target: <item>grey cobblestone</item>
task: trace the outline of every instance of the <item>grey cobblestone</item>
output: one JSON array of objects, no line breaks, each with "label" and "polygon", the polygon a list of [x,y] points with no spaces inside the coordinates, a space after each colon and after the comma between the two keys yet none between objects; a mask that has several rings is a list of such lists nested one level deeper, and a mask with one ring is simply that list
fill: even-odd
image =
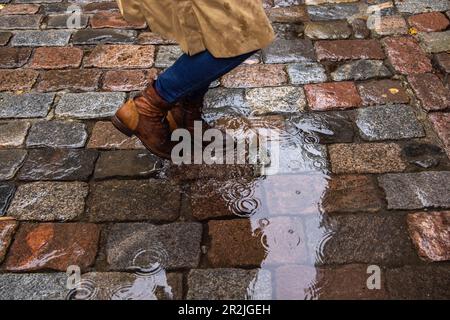
[{"label": "grey cobblestone", "polygon": [[356,123],[364,140],[372,141],[383,140],[393,140],[420,137],[425,135],[424,131],[420,123],[417,119],[411,107],[404,105],[393,105],[391,106],[375,106],[358,110],[357,115]]},{"label": "grey cobblestone", "polygon": [[153,252],[162,260],[160,262],[167,270],[183,268],[195,268],[198,266],[200,257],[200,243],[202,235],[202,227],[200,223],[187,222],[185,223],[175,223],[158,226],[145,223],[134,223],[116,224],[109,229],[106,234],[106,260],[110,270],[125,270],[131,268],[136,255],[143,250],[149,250]]},{"label": "grey cobblestone", "polygon": [[34,182],[19,186],[8,211],[7,214],[21,220],[46,221],[55,221],[53,220],[63,221],[72,220],[80,216],[84,210],[84,201],[88,193],[88,184],[81,182]]},{"label": "grey cobblestone", "polygon": [[0,110],[0,118],[41,118],[47,116],[49,110],[52,103],[54,99],[54,94],[46,94],[28,93],[17,95],[9,93],[0,93],[0,103],[2,104],[2,108]]},{"label": "grey cobblestone", "polygon": [[71,36],[71,31],[65,30],[51,30],[45,31],[39,30],[33,31],[28,30],[24,31],[16,31],[11,42],[12,46],[29,46],[33,47],[46,46],[62,46],[67,45]]},{"label": "grey cobblestone", "polygon": [[0,274],[0,281],[2,284],[0,287],[0,300],[64,300],[68,292],[66,288],[67,277],[65,273],[33,273],[31,274]]},{"label": "grey cobblestone", "polygon": [[396,174],[387,174],[378,178],[381,186],[385,191],[389,209],[412,209],[450,207],[450,198],[441,196],[446,194],[450,194],[450,172],[444,171],[442,172],[430,171],[428,172]]},{"label": "grey cobblestone", "polygon": [[188,278],[188,282],[189,290],[187,294],[187,299],[200,300],[231,300],[246,299],[267,300],[272,298],[271,276],[269,272],[264,270],[219,269],[197,269],[190,272]]},{"label": "grey cobblestone", "polygon": [[70,117],[80,119],[84,119],[105,118],[113,115],[117,109],[125,100],[125,93],[106,93],[102,92],[96,93],[91,93],[68,93],[63,95],[57,105],[55,111],[56,115],[63,117]]},{"label": "grey cobblestone", "polygon": [[30,130],[26,143],[27,147],[59,147],[76,148],[83,147],[87,139],[86,127],[83,123],[73,122],[49,121],[42,121],[34,124]]}]

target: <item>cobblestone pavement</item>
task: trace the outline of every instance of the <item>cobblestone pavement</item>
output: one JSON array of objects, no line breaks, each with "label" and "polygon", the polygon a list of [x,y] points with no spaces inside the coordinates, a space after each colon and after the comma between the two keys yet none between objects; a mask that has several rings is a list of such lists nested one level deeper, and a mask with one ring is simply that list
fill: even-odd
[{"label": "cobblestone pavement", "polygon": [[[66,12],[71,4],[61,0],[0,0],[0,263],[0,299],[213,298],[305,299],[362,298],[450,298],[450,96],[448,75],[450,70],[449,0],[341,0],[264,0],[265,7],[278,35],[276,42],[215,83],[206,100],[206,119],[220,128],[275,128],[282,132],[280,174],[259,178],[250,167],[229,165],[176,167],[149,154],[137,140],[120,135],[107,120],[124,100],[139,90],[181,54],[177,45],[150,32],[145,26],[123,22],[114,2],[73,0],[82,13],[79,20]],[[70,291],[66,284],[76,283],[66,276],[68,266],[78,266],[82,274],[82,286]],[[67,21],[77,28],[68,30]],[[380,288],[375,288],[380,273]]]}]

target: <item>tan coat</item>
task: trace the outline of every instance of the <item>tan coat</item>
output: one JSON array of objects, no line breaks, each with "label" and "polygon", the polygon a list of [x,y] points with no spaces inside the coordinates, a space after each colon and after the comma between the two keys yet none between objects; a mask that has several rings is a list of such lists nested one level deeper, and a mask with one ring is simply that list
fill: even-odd
[{"label": "tan coat", "polygon": [[214,57],[232,57],[266,47],[274,40],[274,31],[264,11],[261,0],[117,0],[121,13],[127,21],[140,22],[147,21],[151,30],[166,38],[176,40],[185,53],[192,55],[208,49]]}]

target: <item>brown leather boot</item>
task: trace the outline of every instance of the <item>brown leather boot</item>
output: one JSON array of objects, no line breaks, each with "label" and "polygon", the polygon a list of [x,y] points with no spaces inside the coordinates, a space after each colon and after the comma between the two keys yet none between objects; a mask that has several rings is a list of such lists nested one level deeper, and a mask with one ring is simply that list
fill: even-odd
[{"label": "brown leather boot", "polygon": [[194,125],[195,121],[202,121],[202,126],[203,132],[210,128],[210,127],[202,118],[203,101],[204,101],[203,97],[195,99],[184,99],[179,102],[173,106],[168,115],[169,124],[172,131],[178,128],[182,128],[187,129],[193,136],[194,132]]},{"label": "brown leather boot", "polygon": [[139,95],[125,103],[116,113],[112,118],[113,125],[120,131],[128,136],[136,135],[142,142],[147,149],[157,156],[167,159],[171,159],[171,152],[174,144],[171,141],[171,133],[169,124],[166,118],[168,112],[173,106],[162,99],[155,90],[152,83]]},{"label": "brown leather boot", "polygon": [[[190,132],[192,139],[192,144],[200,146],[204,148],[212,142],[199,140],[196,139],[200,138],[194,135],[194,126],[195,122],[201,122],[201,126],[202,130],[200,140],[202,138],[206,130],[211,129],[211,127],[202,118],[202,113],[204,101],[204,96],[194,99],[182,99],[179,103],[175,104],[169,112],[167,117],[170,124],[170,128],[172,131],[178,128],[182,128],[186,129]],[[224,148],[222,151],[226,151],[226,149],[233,151],[234,145],[234,139],[222,130],[223,137],[220,145]],[[231,140],[231,146],[229,143]]]}]

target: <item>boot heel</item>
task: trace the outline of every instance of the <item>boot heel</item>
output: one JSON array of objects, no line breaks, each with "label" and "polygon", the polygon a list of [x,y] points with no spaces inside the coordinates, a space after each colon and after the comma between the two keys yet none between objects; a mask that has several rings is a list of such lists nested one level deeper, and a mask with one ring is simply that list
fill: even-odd
[{"label": "boot heel", "polygon": [[124,134],[129,137],[132,137],[134,134],[134,132],[125,126],[120,120],[117,116],[113,116],[111,119],[112,124],[114,125],[116,129],[117,129]]}]

